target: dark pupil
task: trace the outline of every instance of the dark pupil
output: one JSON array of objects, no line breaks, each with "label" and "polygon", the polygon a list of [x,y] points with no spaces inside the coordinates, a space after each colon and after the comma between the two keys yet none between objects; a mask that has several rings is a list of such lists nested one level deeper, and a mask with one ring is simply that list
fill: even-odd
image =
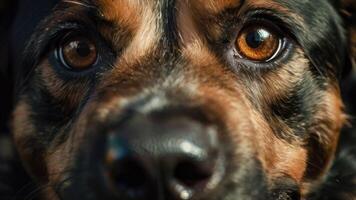
[{"label": "dark pupil", "polygon": [[83,41],[77,41],[76,44],[76,50],[77,54],[81,57],[86,57],[90,55],[91,51],[90,47],[87,42]]},{"label": "dark pupil", "polygon": [[246,42],[249,46],[250,47],[255,49],[259,47],[267,40],[270,35],[269,34],[266,30],[260,29],[259,30],[255,30],[247,34],[246,38]]}]

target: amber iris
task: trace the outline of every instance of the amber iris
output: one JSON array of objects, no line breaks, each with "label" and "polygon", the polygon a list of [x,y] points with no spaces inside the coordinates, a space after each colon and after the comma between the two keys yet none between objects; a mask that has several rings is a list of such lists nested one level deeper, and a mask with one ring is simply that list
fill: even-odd
[{"label": "amber iris", "polygon": [[83,37],[77,36],[79,37],[74,37],[67,39],[61,44],[60,51],[60,57],[66,66],[72,69],[79,70],[83,70],[87,69],[91,67],[96,63],[97,59],[97,49],[95,43],[93,42],[89,39],[85,37]]},{"label": "amber iris", "polygon": [[250,60],[257,61],[267,61],[271,59],[278,53],[281,43],[281,39],[278,34],[264,27],[252,26],[253,27],[248,27],[242,30],[239,35],[236,42],[236,47],[238,51],[241,56]]}]

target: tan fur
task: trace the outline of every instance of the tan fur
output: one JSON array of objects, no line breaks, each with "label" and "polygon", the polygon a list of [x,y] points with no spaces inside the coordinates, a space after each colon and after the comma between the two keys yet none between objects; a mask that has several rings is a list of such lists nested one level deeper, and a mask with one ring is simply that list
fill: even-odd
[{"label": "tan fur", "polygon": [[20,102],[16,107],[16,108],[13,114],[14,115],[13,126],[13,131],[16,145],[22,149],[26,149],[28,148],[24,142],[27,141],[27,138],[31,137],[33,133],[34,129],[33,124],[31,124],[29,119],[28,118],[31,113],[31,110],[29,106],[26,102]]},{"label": "tan fur", "polygon": [[263,8],[264,9],[271,9],[277,11],[286,15],[292,18],[294,18],[295,22],[297,22],[298,26],[305,28],[306,28],[305,25],[304,19],[295,12],[288,9],[277,2],[270,0],[271,1],[261,0],[247,0],[243,8],[240,9],[245,12],[246,8],[253,9]]},{"label": "tan fur", "polygon": [[[161,36],[162,31],[155,10],[158,6],[151,1],[129,0],[131,1],[121,0],[116,1],[108,0],[101,0],[100,3],[100,9],[102,13],[105,13],[103,17],[107,20],[115,23],[119,26],[130,27],[134,36],[132,40],[120,59],[124,62],[130,62],[133,60],[134,62],[138,59],[143,56],[149,51],[153,50],[155,46],[158,42]],[[119,35],[115,37],[121,37]]]},{"label": "tan fur", "polygon": [[194,14],[191,9],[190,10],[189,3],[186,1],[179,1],[178,3],[177,1],[178,19],[177,17],[178,24],[178,28],[182,46],[184,46],[200,39],[202,35],[199,29],[197,29],[197,25],[195,20],[194,19]]},{"label": "tan fur", "polygon": [[286,175],[292,178],[299,183],[301,183],[306,168],[307,152],[303,147],[290,144],[276,137],[275,133],[271,129],[269,124],[266,124],[265,120],[261,119],[260,117],[255,115],[253,122],[258,130],[261,130],[256,134],[255,143],[255,147],[258,151],[259,159],[263,165],[265,171],[268,177],[271,182],[276,179],[286,176]]},{"label": "tan fur", "polygon": [[250,92],[254,93],[257,98],[262,102],[266,103],[267,105],[273,102],[290,93],[290,92],[302,79],[308,72],[309,62],[306,58],[301,49],[295,49],[296,52],[293,58],[291,58],[289,62],[281,65],[276,68],[276,70],[271,70],[266,73],[261,73],[258,77],[261,82],[254,81],[249,83],[253,86]]},{"label": "tan fur", "polygon": [[29,106],[25,100],[18,103],[13,114],[13,118],[12,127],[15,144],[19,152],[18,152],[21,158],[25,165],[26,169],[33,173],[30,175],[35,175],[39,180],[43,181],[47,181],[47,170],[45,166],[43,166],[43,157],[39,154],[38,149],[39,147],[36,142],[32,140],[32,139],[36,133],[36,130],[32,123],[31,124],[30,116],[32,113],[31,107]]},{"label": "tan fur", "polygon": [[88,80],[79,81],[73,82],[65,82],[60,78],[58,76],[56,72],[54,72],[52,66],[46,61],[40,65],[37,70],[40,71],[41,77],[43,81],[46,88],[45,89],[49,91],[56,101],[61,102],[66,109],[72,109],[76,107],[83,99],[88,91],[89,87]]},{"label": "tan fur", "polygon": [[201,13],[205,13],[216,14],[228,8],[237,7],[240,5],[240,0],[196,0],[192,1],[189,1],[193,7]]}]

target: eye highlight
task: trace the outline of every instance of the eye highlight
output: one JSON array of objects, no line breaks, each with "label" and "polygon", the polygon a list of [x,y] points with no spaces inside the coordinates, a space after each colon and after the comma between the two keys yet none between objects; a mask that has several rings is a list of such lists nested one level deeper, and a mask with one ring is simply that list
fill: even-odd
[{"label": "eye highlight", "polygon": [[73,36],[70,35],[63,38],[59,43],[55,50],[56,57],[62,65],[68,68],[68,69],[81,71],[89,68],[96,64],[98,57],[97,47],[95,43],[89,38],[85,36],[81,35],[77,35]]},{"label": "eye highlight", "polygon": [[251,25],[242,29],[239,34],[237,38],[235,46],[240,56],[249,60],[260,62],[266,62],[271,60],[277,56],[280,52],[283,42],[283,38],[274,30],[265,26],[261,25]]}]

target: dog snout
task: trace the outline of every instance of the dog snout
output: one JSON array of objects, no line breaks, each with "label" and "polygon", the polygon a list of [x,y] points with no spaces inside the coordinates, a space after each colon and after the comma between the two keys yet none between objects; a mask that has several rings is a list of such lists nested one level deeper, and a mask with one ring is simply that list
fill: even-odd
[{"label": "dog snout", "polygon": [[152,115],[138,114],[129,119],[117,127],[108,134],[105,157],[105,168],[104,173],[109,183],[110,190],[120,198],[124,196],[130,199],[190,199],[198,196],[207,195],[216,188],[224,173],[224,166],[222,148],[219,141],[217,130],[213,125],[184,115],[178,115],[173,112],[164,114]]}]

